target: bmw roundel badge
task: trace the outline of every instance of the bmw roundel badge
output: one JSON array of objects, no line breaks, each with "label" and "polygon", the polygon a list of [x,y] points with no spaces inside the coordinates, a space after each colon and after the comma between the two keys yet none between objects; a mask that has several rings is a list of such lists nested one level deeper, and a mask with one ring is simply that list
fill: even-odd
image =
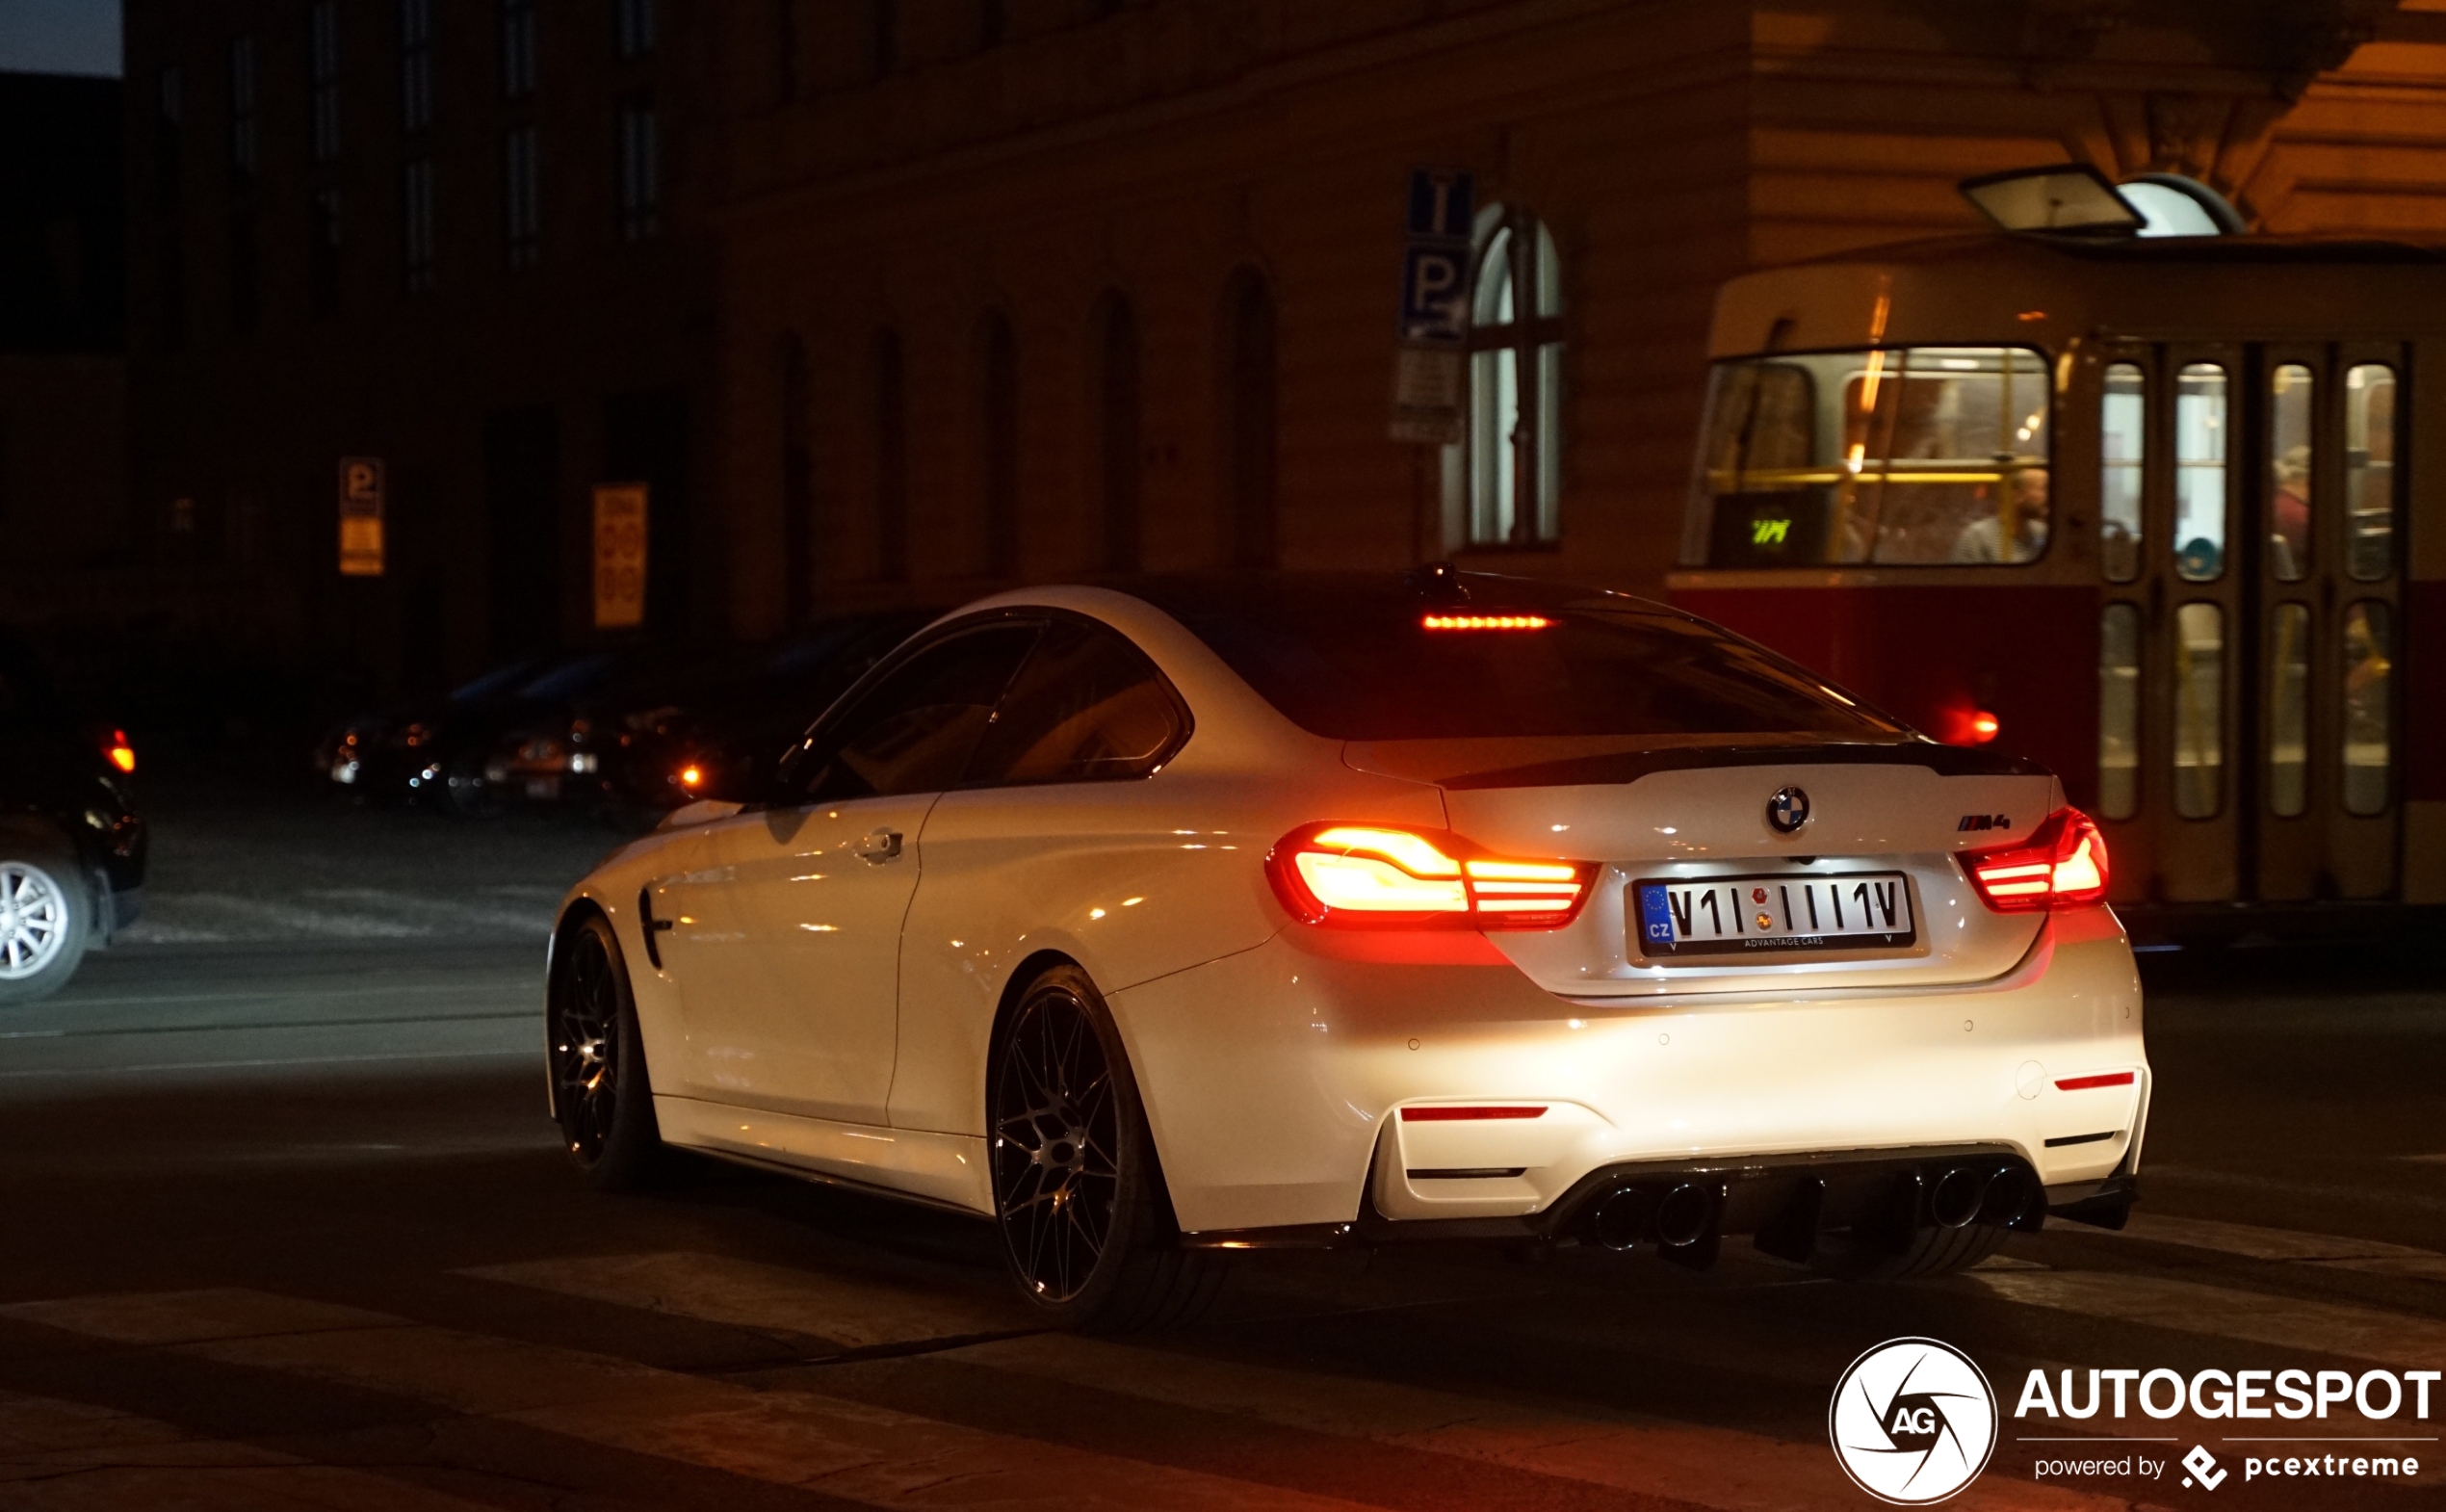
[{"label": "bmw roundel badge", "polygon": [[1766,803],[1766,817],[1771,827],[1780,835],[1797,834],[1810,819],[1809,798],[1803,789],[1787,786],[1775,793]]}]

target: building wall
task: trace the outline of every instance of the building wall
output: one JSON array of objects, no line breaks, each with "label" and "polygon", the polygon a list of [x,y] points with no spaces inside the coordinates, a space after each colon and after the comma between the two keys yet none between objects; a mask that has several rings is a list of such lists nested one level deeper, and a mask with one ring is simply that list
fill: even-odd
[{"label": "building wall", "polygon": [[120,86],[114,80],[0,72],[0,139],[17,148],[0,159],[0,613],[17,614],[28,602],[43,603],[72,582],[84,583],[124,545],[127,456],[123,340],[123,213],[118,189]]},{"label": "building wall", "polygon": [[[1025,438],[1021,577],[1071,575],[1100,566],[1090,310],[1107,289],[1127,293],[1146,333],[1146,566],[1210,566],[1230,551],[1218,420],[1217,300],[1236,268],[1262,271],[1281,311],[1280,560],[1288,566],[1398,564],[1437,557],[1653,589],[1672,557],[1704,377],[1704,338],[1713,287],[1744,269],[1874,243],[1977,228],[1953,185],[1967,174],[2074,158],[2115,173],[2179,170],[2214,183],[2266,229],[2430,231],[2446,80],[2446,17],[2377,5],[2329,8],[2324,31],[2279,4],[1938,7],[1900,0],[1802,0],[1777,5],[1375,0],[1326,7],[1251,0],[1149,0],[1087,21],[1084,7],[1011,5],[1011,36],[989,46],[954,0],[898,5],[903,44],[880,58],[855,25],[877,8],[806,4],[804,93],[741,125],[726,259],[725,487],[732,499],[736,624],[769,629],[788,594],[773,344],[792,332],[812,352],[819,602],[956,597],[983,585],[976,320],[988,306],[1006,310],[1020,336]],[[1562,534],[1552,550],[1469,552],[1451,525],[1444,456],[1387,439],[1402,185],[1416,165],[1471,169],[1482,196],[1530,206],[1557,235],[1566,297]],[[877,580],[871,344],[883,325],[903,332],[921,447],[909,497],[920,551],[906,585]],[[743,23],[726,44],[749,54],[771,39]]]},{"label": "building wall", "polygon": [[[309,152],[305,0],[131,0],[128,21],[137,517],[155,559],[225,579],[232,611],[406,681],[465,671],[503,647],[504,594],[528,582],[564,641],[586,639],[586,488],[652,459],[682,480],[690,516],[654,546],[665,634],[760,636],[824,610],[894,600],[948,603],[1006,581],[1077,575],[1106,566],[1098,311],[1126,298],[1142,339],[1140,561],[1158,570],[1231,560],[1223,297],[1236,275],[1262,274],[1277,310],[1276,559],[1285,566],[1392,565],[1438,558],[1655,588],[1676,543],[1714,286],[1752,266],[1977,225],[1952,186],[1966,173],[2069,158],[2201,176],[2270,230],[2437,231],[2446,23],[2439,0],[2076,0],[1964,6],[1917,0],[659,0],[659,46],[641,63],[612,55],[609,0],[543,6],[540,91],[532,108],[500,99],[496,0],[437,0],[436,123],[420,135],[399,126],[397,0],[340,0],[345,145],[328,165]],[[1533,209],[1557,238],[1564,302],[1561,533],[1550,548],[1470,552],[1456,534],[1446,456],[1388,438],[1404,181],[1419,165],[1471,169],[1481,197]],[[1019,522],[1016,561],[991,560],[980,321],[993,310],[1017,336]],[[664,233],[631,244],[612,230],[611,131],[617,97],[649,87],[668,128]],[[334,468],[344,455],[383,456],[393,476],[394,569],[380,584],[341,583],[333,567]],[[504,268],[500,207],[503,131],[531,117],[545,144],[545,250],[534,270]],[[549,520],[506,536],[486,494],[486,435],[551,424]],[[398,259],[401,164],[424,155],[439,173],[441,253],[430,293],[406,291]],[[259,36],[264,165],[250,185],[227,169],[227,43],[242,32]],[[889,571],[878,345],[897,340],[905,395],[905,575]],[[339,188],[346,207],[339,310],[314,314],[307,206],[318,188]],[[230,321],[228,223],[251,205],[263,240],[264,317],[251,332]],[[684,410],[677,445],[642,440],[652,392]],[[184,124],[164,129],[158,84],[170,66],[184,79]]]},{"label": "building wall", "polygon": [[[133,305],[134,495],[144,545],[154,561],[219,582],[219,600],[312,659],[372,667],[392,685],[453,678],[508,649],[536,602],[545,633],[568,642],[589,635],[588,502],[591,485],[631,465],[612,428],[637,420],[639,394],[706,395],[714,322],[704,243],[721,144],[692,4],[660,0],[656,45],[636,60],[615,55],[608,4],[535,4],[535,88],[529,98],[507,93],[499,6],[434,0],[431,123],[411,130],[403,113],[402,10],[395,0],[338,0],[340,143],[327,160],[315,153],[306,0],[131,0],[127,21]],[[380,580],[340,579],[336,566],[338,459],[381,457],[389,480],[389,560]],[[486,436],[504,417],[542,414],[557,439],[533,519],[505,531],[488,491]],[[638,91],[650,95],[663,135],[658,229],[624,239],[615,207],[615,109]],[[531,126],[539,149],[540,227],[532,266],[515,266],[508,250],[507,138]],[[666,596],[664,632],[687,635],[721,620],[717,552],[701,574],[659,563],[690,591]],[[255,39],[256,169],[234,166],[232,42]],[[429,274],[410,275],[405,173],[416,161],[432,165],[435,241]],[[340,196],[337,299],[317,300],[315,196]],[[238,226],[255,236],[259,314],[246,322]],[[702,426],[704,408],[681,404],[686,426]],[[707,492],[685,473],[671,493]]]}]

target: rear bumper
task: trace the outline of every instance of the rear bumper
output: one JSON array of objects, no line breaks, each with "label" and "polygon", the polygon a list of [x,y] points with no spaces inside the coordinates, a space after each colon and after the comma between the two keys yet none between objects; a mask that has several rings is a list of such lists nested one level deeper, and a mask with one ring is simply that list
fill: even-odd
[{"label": "rear bumper", "polygon": [[[1311,949],[1314,934],[1284,934],[1259,949],[1112,995],[1181,1225],[1187,1233],[1360,1224],[1364,1210],[1392,1224],[1491,1220],[1513,1235],[1554,1232],[1596,1183],[1621,1183],[1623,1173],[1777,1172],[1826,1163],[1924,1162],[1928,1152],[1970,1151],[2025,1168],[2032,1183],[2076,1201],[2111,1177],[2136,1174],[2149,1093],[2138,982],[2128,946],[2105,909],[2067,925],[2052,921],[2026,961],[2002,979],[1969,986],[1780,999],[1758,995],[1584,1001],[1549,995],[1510,965],[1454,950],[1442,961]],[[1405,1121],[1402,1109],[1441,1104],[1535,1106],[1533,1118]],[[2059,1082],[2128,1075],[2128,1081],[2067,1089]]]},{"label": "rear bumper", "polygon": [[[1576,1241],[1628,1249],[1638,1244],[1681,1248],[1735,1235],[1755,1236],[1759,1249],[1795,1262],[1808,1260],[1824,1231],[1986,1222],[2016,1229],[2038,1230],[2050,1216],[2120,1230],[2125,1213],[2140,1199],[2137,1177],[2120,1175],[2043,1187],[2013,1149],[1997,1145],[1822,1152],[1784,1157],[1623,1162],[1588,1173],[1560,1198],[1537,1212],[1508,1217],[1388,1219],[1369,1203],[1352,1222],[1210,1231],[1186,1236],[1190,1247],[1223,1249],[1343,1247],[1412,1242]],[[1697,1238],[1668,1246],[1659,1240],[1657,1212],[1663,1197],[1682,1189],[1698,1192],[1704,1216]],[[1948,1195],[1947,1178],[1973,1183]],[[1976,1194],[1965,1208],[1957,1191]]]}]

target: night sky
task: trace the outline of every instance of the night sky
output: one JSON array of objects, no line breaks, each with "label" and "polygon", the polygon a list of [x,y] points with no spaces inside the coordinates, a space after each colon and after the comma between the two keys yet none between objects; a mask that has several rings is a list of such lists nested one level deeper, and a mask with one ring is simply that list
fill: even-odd
[{"label": "night sky", "polygon": [[120,0],[7,0],[0,4],[0,70],[117,75],[120,71]]}]

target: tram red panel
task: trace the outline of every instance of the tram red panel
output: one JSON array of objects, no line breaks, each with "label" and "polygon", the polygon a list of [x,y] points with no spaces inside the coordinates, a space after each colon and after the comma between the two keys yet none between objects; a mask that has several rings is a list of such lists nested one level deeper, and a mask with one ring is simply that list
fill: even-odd
[{"label": "tram red panel", "polygon": [[2037,760],[2058,773],[2076,805],[2095,801],[2097,732],[2098,593],[2088,587],[2000,584],[1993,587],[1885,585],[1872,587],[1704,587],[1675,591],[1673,603],[1778,650],[1941,741],[1970,745],[1973,715],[1984,712],[1996,717],[1996,747]]},{"label": "tram red panel", "polygon": [[2414,802],[2446,799],[2446,581],[2411,580],[2405,585],[2404,646],[2401,661],[2406,683],[2398,706],[2407,712],[2401,748],[2404,798]]}]

